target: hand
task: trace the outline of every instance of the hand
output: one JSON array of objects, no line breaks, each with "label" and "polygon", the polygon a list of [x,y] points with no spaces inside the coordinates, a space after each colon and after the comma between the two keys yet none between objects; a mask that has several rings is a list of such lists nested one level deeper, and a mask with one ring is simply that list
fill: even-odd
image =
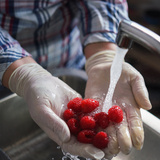
[{"label": "hand", "polygon": [[[124,113],[124,117],[123,121],[119,124],[113,125],[115,124],[110,124],[110,126],[105,130],[109,137],[109,142],[108,147],[104,150],[105,158],[110,158],[119,153],[120,149],[124,154],[128,154],[131,151],[132,145],[137,149],[141,149],[143,145],[144,138],[144,134],[142,121],[140,113],[140,108],[147,109],[145,110],[151,109],[151,105],[148,96],[148,94],[143,78],[139,72],[126,62],[123,62],[122,73],[118,82],[115,89],[112,101],[113,106],[115,104],[119,105],[122,109]],[[106,107],[103,104],[105,97],[107,93],[110,81],[110,70],[115,52],[113,51],[106,51],[98,53],[93,56],[87,60],[86,66],[86,70],[88,77],[85,94],[85,98],[93,98],[99,100],[101,107]]]},{"label": "hand", "polygon": [[80,95],[66,84],[59,79],[53,76],[37,64],[35,63],[26,64],[19,67],[13,72],[9,80],[9,88],[14,92],[25,99],[27,103],[29,110],[30,114],[33,119],[51,139],[57,143],[65,152],[68,152],[73,155],[77,155],[83,157],[96,159],[100,159],[104,156],[104,152],[90,145],[83,144],[78,142],[75,137],[70,135],[69,128],[63,120],[62,115],[64,111],[67,107],[67,103],[72,99],[76,97],[80,97]]}]

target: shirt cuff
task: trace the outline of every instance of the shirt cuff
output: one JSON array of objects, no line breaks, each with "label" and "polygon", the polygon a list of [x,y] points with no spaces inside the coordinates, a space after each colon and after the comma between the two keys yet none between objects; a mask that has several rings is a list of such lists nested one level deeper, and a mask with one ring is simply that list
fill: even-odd
[{"label": "shirt cuff", "polygon": [[6,50],[4,51],[1,47],[0,52],[1,52],[0,55],[0,63],[1,61],[0,66],[0,85],[2,85],[2,78],[4,73],[11,64],[15,61],[22,58],[29,56],[31,56],[31,54],[30,54],[25,50],[18,44],[18,43],[13,46],[15,47],[9,48]]},{"label": "shirt cuff", "polygon": [[84,48],[87,44],[99,42],[110,42],[115,43],[116,35],[118,34],[109,32],[103,31],[105,32],[101,31],[103,32],[98,32],[90,34],[89,35],[84,37],[83,42],[83,46]]}]

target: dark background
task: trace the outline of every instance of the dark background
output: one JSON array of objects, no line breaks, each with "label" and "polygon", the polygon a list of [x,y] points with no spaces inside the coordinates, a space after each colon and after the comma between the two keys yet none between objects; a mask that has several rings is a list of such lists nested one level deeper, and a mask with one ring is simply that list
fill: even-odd
[{"label": "dark background", "polygon": [[[160,118],[160,54],[153,53],[136,43],[134,43],[124,59],[128,62],[133,66],[141,73],[144,78],[147,88],[149,92],[149,96],[153,107],[150,111],[152,113],[159,118]],[[133,0],[128,0],[129,12],[129,16],[131,20],[136,22],[142,25],[160,35],[160,1],[158,0],[141,0],[137,1]]]}]

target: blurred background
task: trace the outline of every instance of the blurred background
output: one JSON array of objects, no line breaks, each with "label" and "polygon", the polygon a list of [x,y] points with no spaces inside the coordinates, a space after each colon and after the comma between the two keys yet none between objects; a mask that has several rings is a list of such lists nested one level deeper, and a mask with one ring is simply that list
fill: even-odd
[{"label": "blurred background", "polygon": [[[31,118],[25,101],[21,98],[13,95],[9,99],[5,98],[8,94],[12,93],[7,89],[0,91],[0,100],[3,99],[0,104],[0,146],[12,160],[44,160],[49,160],[53,159],[57,160],[61,159],[69,159],[63,156],[59,146],[49,139],[45,133],[37,126]],[[150,51],[141,46],[136,43],[134,43],[129,51],[126,56],[124,60],[128,62],[140,72],[144,78],[147,87],[149,92],[149,96],[153,107],[149,112],[150,112],[157,117],[160,118],[160,54],[151,53]],[[129,10],[129,16],[131,20],[136,22],[146,27],[159,35],[160,35],[160,0],[141,0],[137,1],[133,0],[128,0]],[[153,123],[148,124],[144,123],[145,135],[145,141],[143,149],[139,151],[133,149],[131,154],[127,156],[117,156],[116,160],[152,160],[159,160],[159,148],[160,144],[159,131],[154,129],[157,128],[157,124],[150,113],[149,118],[147,113],[147,119]],[[80,71],[56,70],[58,71],[48,70],[55,76],[57,76],[74,89],[83,95],[86,82],[86,74]],[[0,155],[0,160],[2,159]]]},{"label": "blurred background", "polygon": [[[143,76],[147,87],[149,92],[149,96],[153,107],[150,111],[152,113],[159,118],[160,118],[160,55],[151,52],[136,43],[134,43],[129,51],[126,56],[124,60],[128,62],[138,70]],[[129,16],[131,20],[136,22],[146,27],[159,35],[160,35],[160,1],[158,0],[141,0],[137,1],[133,0],[128,0],[129,12]]]}]

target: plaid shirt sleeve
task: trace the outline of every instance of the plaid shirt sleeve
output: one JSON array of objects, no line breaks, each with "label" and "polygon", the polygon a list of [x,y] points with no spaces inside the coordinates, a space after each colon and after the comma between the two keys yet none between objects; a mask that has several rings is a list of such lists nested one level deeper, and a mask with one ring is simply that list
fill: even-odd
[{"label": "plaid shirt sleeve", "polygon": [[[56,0],[50,0],[46,1],[34,0],[30,0],[30,4],[26,1],[22,0],[16,0],[12,1],[4,1],[0,2],[0,72],[0,84],[5,71],[9,66],[14,61],[27,56],[32,56],[41,65],[45,67],[50,65],[54,63],[55,68],[60,66],[79,68],[83,66],[85,62],[85,59],[81,48],[80,50],[81,45],[79,39],[79,35],[83,46],[95,42],[115,42],[115,40],[119,23],[122,19],[128,19],[127,4],[126,0]],[[79,23],[73,20],[79,19]],[[16,35],[14,40],[12,36]],[[77,24],[80,25],[78,30]]]},{"label": "plaid shirt sleeve", "polygon": [[18,42],[19,41],[17,41],[10,36],[8,32],[7,32],[3,29],[0,26],[0,84],[2,80],[2,77],[5,71],[9,66],[10,64],[16,60],[17,60],[23,57],[30,56],[30,54],[22,48]]},{"label": "plaid shirt sleeve", "polygon": [[128,5],[126,1],[127,0],[82,0],[77,2],[80,12],[80,16],[81,24],[80,22],[81,36],[81,40],[83,44],[83,46],[85,46],[90,43],[97,42],[113,42],[114,44],[116,36],[119,23],[122,19],[126,19],[129,20],[128,15]]}]

